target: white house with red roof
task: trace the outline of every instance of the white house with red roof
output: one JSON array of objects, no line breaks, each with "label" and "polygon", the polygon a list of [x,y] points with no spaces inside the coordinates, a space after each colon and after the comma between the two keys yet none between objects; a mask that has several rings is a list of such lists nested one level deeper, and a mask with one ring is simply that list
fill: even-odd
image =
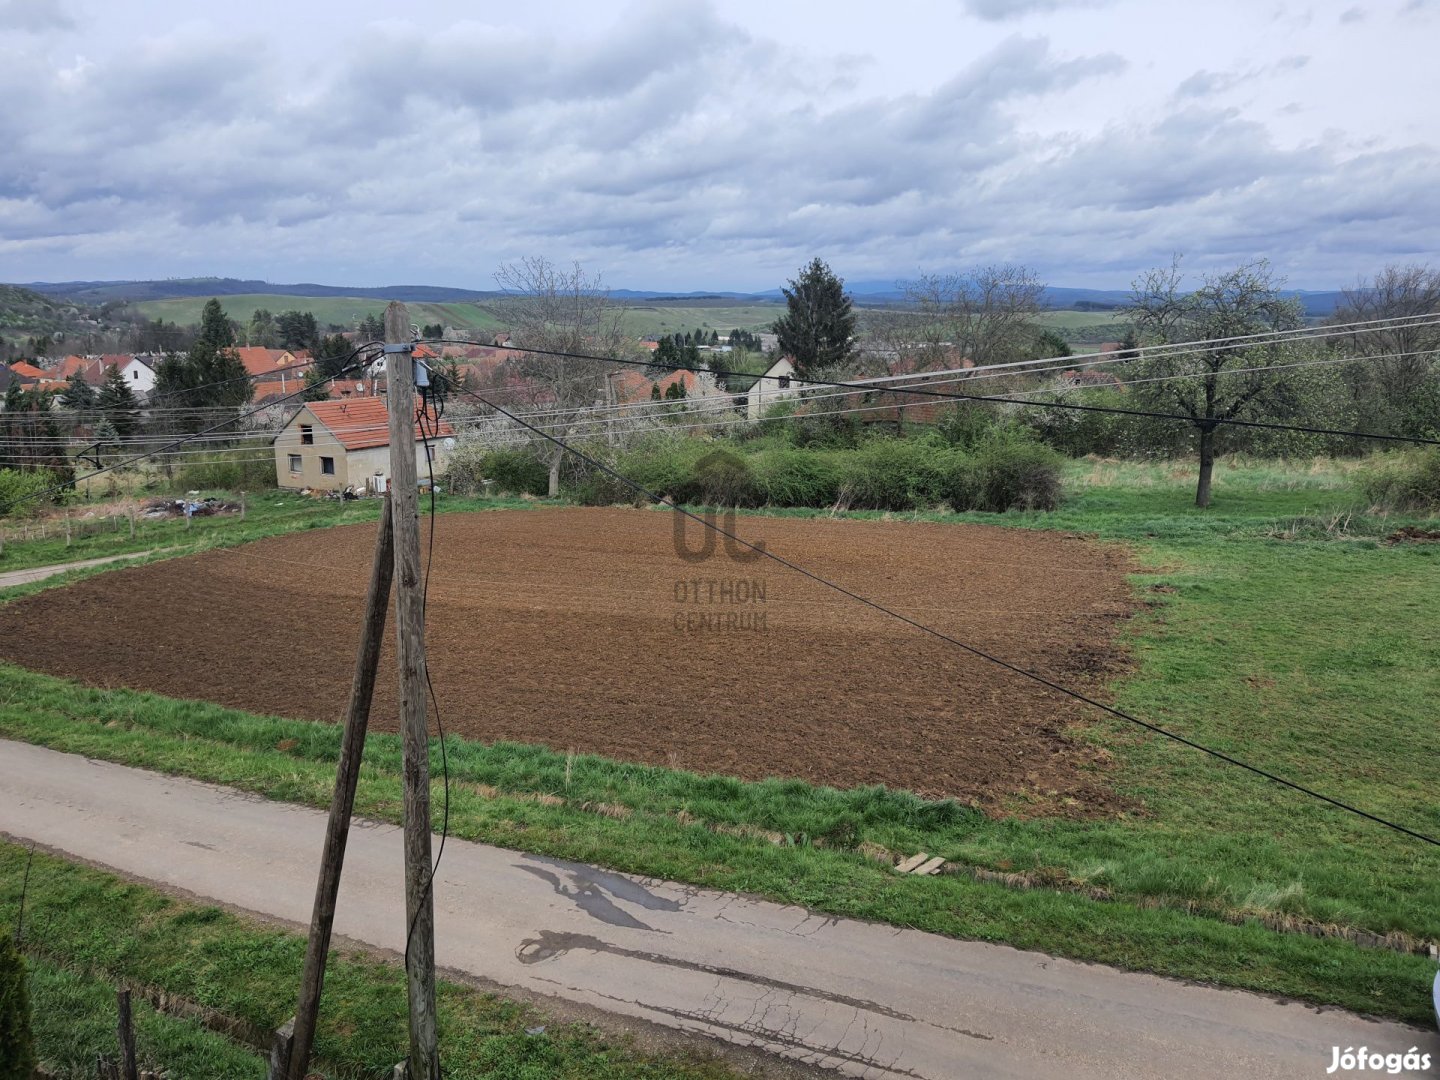
[{"label": "white house with red roof", "polygon": [[[383,491],[388,488],[390,473],[389,412],[382,398],[368,397],[334,401],[308,402],[291,417],[273,440],[279,488],[285,489]],[[414,427],[417,470],[422,481],[442,473],[454,446],[455,429],[446,421],[437,419],[431,410],[422,419],[418,411]]]}]

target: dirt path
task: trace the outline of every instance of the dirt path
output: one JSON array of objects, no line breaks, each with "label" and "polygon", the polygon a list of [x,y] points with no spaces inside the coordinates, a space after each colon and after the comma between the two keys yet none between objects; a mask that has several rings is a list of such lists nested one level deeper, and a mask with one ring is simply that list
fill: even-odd
[{"label": "dirt path", "polygon": [[[767,561],[745,562],[720,551],[695,563],[676,555],[671,514],[617,509],[441,515],[438,520],[428,618],[430,664],[446,730],[484,741],[511,740],[750,779],[779,776],[842,786],[883,784],[929,795],[1071,815],[1105,813],[1116,807],[1096,751],[1068,731],[1084,713],[1075,704]],[[334,722],[346,699],[375,526],[363,525],[290,535],[106,574],[0,607],[0,658],[101,686],[125,686],[285,716]],[[1115,636],[1132,607],[1125,550],[1069,535],[983,526],[752,517],[740,519],[740,532],[798,563],[947,633],[1068,684],[1098,686],[1118,665]],[[393,657],[386,652],[374,719],[380,729],[395,729]]]},{"label": "dirt path", "polygon": [[143,551],[87,560],[0,573],[0,590],[37,582],[72,570],[89,568],[126,560],[142,558],[153,553],[152,551]]},{"label": "dirt path", "polygon": [[[1311,1007],[908,930],[813,915],[803,910],[450,839],[437,881],[437,959],[442,966],[534,993],[832,1068],[839,1074],[879,1080],[1189,1078],[1324,1078],[1334,1046],[1402,1054],[1414,1047],[1440,1061],[1436,1034]],[[219,788],[11,742],[0,742],[0,831],[160,884],[299,925],[308,923],[325,815]],[[401,948],[404,932],[401,835],[395,827],[366,823],[351,831],[336,931],[354,940],[390,950]]]}]

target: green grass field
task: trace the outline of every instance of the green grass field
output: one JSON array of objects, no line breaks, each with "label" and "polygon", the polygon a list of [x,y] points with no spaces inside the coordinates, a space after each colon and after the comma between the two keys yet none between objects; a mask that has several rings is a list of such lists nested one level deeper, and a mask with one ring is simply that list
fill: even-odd
[{"label": "green grass field", "polygon": [[[305,937],[235,917],[216,908],[182,902],[103,873],[36,852],[30,870],[22,945],[28,956],[34,1024],[40,1059],[52,1074],[72,1080],[93,1079],[97,1053],[116,1059],[115,986],[132,986],[139,1062],[179,1080],[249,1080],[264,1075],[267,1034],[293,1013]],[[540,1011],[450,982],[440,982],[437,997],[442,1059],[452,1080],[491,1078],[582,1080],[728,1080],[738,1074],[707,1056],[657,1056],[638,1050],[626,1039],[605,1037],[588,1025],[559,1022]],[[360,955],[331,952],[315,1049],[316,1074],[351,1077],[387,1077],[407,1049],[404,981],[399,967]],[[15,926],[28,854],[23,848],[0,842],[0,925]],[[144,998],[152,993],[207,1012],[240,1037],[227,1039],[194,1021],[155,1011]]]},{"label": "green grass field", "polygon": [[[263,294],[241,294],[219,297],[227,316],[243,325],[247,325],[256,309],[266,309],[275,314],[292,310],[313,314],[322,328],[331,324],[347,329],[356,328],[361,320],[370,315],[383,315],[387,301],[361,297],[309,297]],[[494,317],[476,305],[467,303],[441,304],[412,303],[407,305],[412,321],[421,325],[437,323],[462,329],[498,330],[502,326]],[[198,324],[207,297],[188,297],[144,302],[133,305],[134,309],[149,318],[162,320],[184,326]]]},{"label": "green grass field", "polygon": [[[1418,1021],[1425,1018],[1434,963],[1422,957],[1272,929],[1387,935],[1407,946],[1440,939],[1440,860],[1434,850],[1115,720],[1099,718],[1083,732],[1114,759],[1111,781],[1137,808],[1117,819],[1076,822],[1016,816],[995,820],[963,807],[877,790],[839,792],[792,781],[753,783],[566,755],[541,748],[450,742],[452,830],[457,835],[723,889],[752,892],[826,911],[1303,998]],[[1192,466],[1077,462],[1068,468],[1066,504],[1053,514],[891,515],[1073,530],[1131,545],[1144,568],[1134,583],[1142,607],[1126,634],[1133,670],[1113,689],[1119,706],[1179,733],[1431,835],[1440,834],[1440,803],[1431,767],[1440,757],[1440,733],[1433,721],[1440,633],[1430,615],[1440,603],[1440,547],[1383,542],[1404,521],[1367,514],[1353,493],[1350,465],[1221,462],[1212,511],[1192,508]],[[90,690],[13,668],[0,668],[0,731],[9,737],[234,785],[275,798],[325,806],[338,746],[337,729],[119,691]],[[293,496],[270,496],[224,541],[374,517],[374,504],[311,503]],[[394,738],[374,736],[360,797],[361,813],[393,820],[399,812],[399,750]],[[893,852],[932,851],[969,872],[938,879],[899,879],[870,857],[875,845]],[[1018,890],[972,879],[988,872],[1034,888]],[[594,813],[597,803],[626,807],[623,820]],[[168,522],[147,542],[157,545],[180,531]],[[27,560],[23,545],[9,545],[5,559]],[[485,504],[446,500],[448,510]]]},{"label": "green grass field", "polygon": [[[723,339],[733,328],[766,333],[785,308],[780,302],[748,303],[687,303],[683,301],[653,303],[627,302],[622,325],[636,338],[696,330],[717,331]],[[322,326],[332,324],[354,329],[365,316],[383,314],[387,301],[355,297],[305,297],[257,294],[227,296],[219,298],[228,316],[245,326],[256,309],[263,308],[275,313],[290,310],[312,313]],[[1122,338],[1124,329],[1114,312],[1065,311],[1042,312],[1037,322],[1058,332],[1078,348],[1081,344]],[[504,327],[503,319],[473,303],[419,304],[407,304],[412,321],[421,325],[437,323],[459,329],[498,330]],[[195,297],[140,302],[133,307],[149,318],[185,325],[197,324],[206,299]]]}]

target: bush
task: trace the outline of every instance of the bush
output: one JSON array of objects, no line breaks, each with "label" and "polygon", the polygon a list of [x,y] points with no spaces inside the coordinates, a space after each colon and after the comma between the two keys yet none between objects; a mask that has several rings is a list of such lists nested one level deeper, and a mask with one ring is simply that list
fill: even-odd
[{"label": "bush", "polygon": [[40,494],[56,483],[53,474],[46,470],[26,470],[0,469],[0,517],[13,515],[22,516],[33,514],[44,501]]},{"label": "bush", "polygon": [[1440,510],[1440,449],[1426,448],[1385,455],[1375,459],[1361,475],[1361,489],[1366,499],[1374,505],[1397,510],[1407,510],[1434,513]]},{"label": "bush", "polygon": [[253,491],[277,487],[277,468],[271,447],[267,443],[262,447],[243,447],[233,451],[215,451],[192,460],[175,471],[175,483],[178,488],[186,490],[214,490]]},{"label": "bush", "polygon": [[746,459],[724,449],[716,449],[701,458],[694,465],[693,478],[698,500],[703,504],[713,506],[754,506],[757,500],[757,486],[750,466]]},{"label": "bush", "polygon": [[836,455],[810,450],[779,448],[759,452],[749,457],[754,478],[757,504],[779,507],[826,507],[837,503],[840,486],[840,473]]},{"label": "bush", "polygon": [[495,481],[497,491],[515,495],[547,496],[549,491],[549,468],[532,450],[526,448],[492,450],[485,454],[481,461],[482,478]]},{"label": "bush", "polygon": [[935,505],[942,500],[943,479],[953,466],[954,451],[927,443],[920,438],[897,438],[879,437],[870,439],[855,451],[839,455],[840,469],[839,503],[848,508],[900,511]]},{"label": "bush", "polygon": [[1061,500],[1061,455],[1025,437],[1012,434],[996,434],[985,440],[955,462],[940,486],[944,498],[955,511],[1003,512],[1011,509],[1028,510],[1054,510]]},{"label": "bush", "polygon": [[0,1080],[30,1080],[37,1065],[32,1027],[24,960],[8,933],[0,934]]}]

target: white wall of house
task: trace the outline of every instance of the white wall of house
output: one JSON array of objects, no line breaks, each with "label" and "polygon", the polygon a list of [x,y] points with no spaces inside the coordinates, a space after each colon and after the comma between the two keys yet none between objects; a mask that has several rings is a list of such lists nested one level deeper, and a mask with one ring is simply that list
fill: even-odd
[{"label": "white wall of house", "polygon": [[747,417],[752,420],[760,419],[765,409],[779,401],[794,397],[806,389],[810,389],[810,385],[794,380],[795,368],[789,357],[781,357],[757,380],[747,393]]},{"label": "white wall of house", "polygon": [[[293,490],[343,490],[349,486],[358,491],[369,489],[383,491],[390,475],[389,446],[383,446],[347,451],[337,438],[306,409],[302,409],[274,441],[278,488]],[[430,440],[430,450],[433,455],[432,469],[438,481],[448,463],[451,451],[446,447],[447,437]],[[418,477],[422,483],[428,482],[425,445],[417,440],[415,448]],[[312,442],[305,442],[305,430],[308,426]]]},{"label": "white wall of house", "polygon": [[123,377],[137,397],[147,398],[155,385],[155,373],[149,365],[137,359],[132,358],[129,362],[124,364],[121,369]]}]

